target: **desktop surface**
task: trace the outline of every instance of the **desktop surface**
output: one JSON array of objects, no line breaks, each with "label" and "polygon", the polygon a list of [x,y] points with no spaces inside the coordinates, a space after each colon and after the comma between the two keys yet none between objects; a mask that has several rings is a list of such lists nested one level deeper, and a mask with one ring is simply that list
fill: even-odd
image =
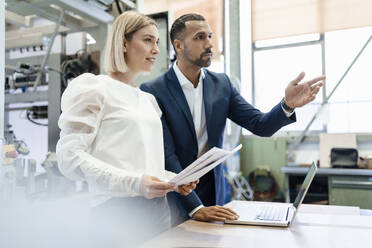
[{"label": "desktop surface", "polygon": [[[372,221],[372,216],[360,216],[358,207],[328,206],[303,204],[299,210],[298,214],[295,221],[290,228],[241,225],[232,225],[220,223],[201,222],[193,220],[189,220],[175,227],[147,242],[141,247],[250,247],[283,247],[287,248],[296,247],[368,247],[371,245]],[[231,204],[252,204],[252,202],[234,201],[226,205],[227,207]],[[284,203],[275,203],[278,204],[286,204]]]}]

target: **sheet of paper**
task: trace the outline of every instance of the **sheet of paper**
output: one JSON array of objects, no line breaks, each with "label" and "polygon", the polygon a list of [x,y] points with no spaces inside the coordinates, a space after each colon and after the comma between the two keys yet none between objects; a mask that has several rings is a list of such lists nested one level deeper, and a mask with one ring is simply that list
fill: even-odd
[{"label": "sheet of paper", "polygon": [[227,151],[219,148],[213,148],[206,153],[187,167],[176,176],[169,181],[176,183],[176,185],[188,184],[189,183],[195,181],[217,166],[219,164],[226,160],[230,156],[241,149],[242,145],[241,144],[235,148],[231,151]]},{"label": "sheet of paper", "polygon": [[216,147],[214,147],[208,151],[192,163],[188,166],[181,172],[175,177],[171,180],[171,182],[175,182],[188,175],[194,171],[196,167],[200,166],[199,165],[215,155],[216,154],[218,154],[218,150],[222,150]]},{"label": "sheet of paper", "polygon": [[177,181],[181,180],[186,177],[193,174],[207,166],[219,159],[225,156],[228,152],[221,149],[216,148],[213,153],[209,157],[193,166],[189,171],[187,166],[184,171],[183,170],[181,175],[180,173],[176,179]]}]

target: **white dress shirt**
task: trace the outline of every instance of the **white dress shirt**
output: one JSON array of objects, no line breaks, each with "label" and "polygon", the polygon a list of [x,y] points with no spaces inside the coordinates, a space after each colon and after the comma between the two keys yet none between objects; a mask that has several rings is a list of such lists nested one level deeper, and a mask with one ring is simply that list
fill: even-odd
[{"label": "white dress shirt", "polygon": [[162,113],[152,95],[104,75],[97,76],[86,73],[76,78],[70,82],[61,99],[61,106],[62,112],[58,124],[61,130],[60,138],[57,144],[58,165],[63,175],[75,180],[86,180],[91,191],[95,193],[95,205],[103,202],[114,196],[119,197],[130,197],[140,195],[140,186],[142,174],[148,174],[167,181],[176,174],[165,170],[162,126],[160,118]]},{"label": "white dress shirt", "polygon": [[198,145],[198,157],[204,154],[208,149],[208,137],[206,125],[206,120],[204,104],[203,99],[203,80],[205,76],[203,70],[201,71],[198,84],[196,88],[194,86],[183,74],[178,67],[176,63],[174,63],[173,68],[180,84],[187,101],[193,119]]},{"label": "white dress shirt", "polygon": [[[184,75],[177,66],[177,62],[175,62],[173,66],[176,75],[185,96],[192,116],[196,134],[198,145],[198,157],[204,154],[208,149],[208,137],[206,125],[206,120],[204,104],[203,99],[203,80],[205,76],[202,68],[198,84],[196,88],[194,86]],[[190,217],[198,210],[204,206],[200,205],[188,213]]]}]

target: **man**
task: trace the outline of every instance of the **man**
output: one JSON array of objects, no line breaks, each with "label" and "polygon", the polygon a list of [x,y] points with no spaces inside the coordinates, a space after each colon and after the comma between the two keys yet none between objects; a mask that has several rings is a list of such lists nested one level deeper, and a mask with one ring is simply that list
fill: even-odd
[{"label": "man", "polygon": [[[282,127],[295,121],[294,108],[303,106],[314,99],[322,84],[323,76],[316,78],[305,83],[298,84],[305,77],[303,72],[287,86],[284,99],[268,113],[263,113],[246,102],[232,85],[226,74],[214,73],[202,68],[207,67],[211,64],[212,56],[212,33],[208,24],[202,16],[195,14],[188,14],[180,17],[173,23],[170,33],[170,37],[177,56],[177,60],[169,71],[157,78],[147,83],[141,85],[141,89],[154,95],[162,111],[162,119],[165,150],[165,157],[166,169],[178,173],[211,148],[222,146],[224,129],[227,118],[257,135],[269,137]],[[187,196],[178,196],[172,193],[168,194],[168,198],[172,213],[173,224],[177,224],[189,217],[203,221],[221,221],[239,218],[234,211],[218,205],[224,205],[224,188],[225,190],[222,164],[201,178],[196,190]]]}]

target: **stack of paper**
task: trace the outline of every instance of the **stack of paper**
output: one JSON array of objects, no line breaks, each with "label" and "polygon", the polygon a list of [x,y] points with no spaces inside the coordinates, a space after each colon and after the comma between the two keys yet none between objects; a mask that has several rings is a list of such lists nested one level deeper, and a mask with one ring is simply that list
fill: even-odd
[{"label": "stack of paper", "polygon": [[189,183],[197,180],[211,170],[224,161],[230,156],[236,152],[241,149],[242,145],[241,144],[235,148],[231,151],[224,150],[216,147],[214,147],[200,157],[169,181],[175,183],[176,185],[189,184]]}]

